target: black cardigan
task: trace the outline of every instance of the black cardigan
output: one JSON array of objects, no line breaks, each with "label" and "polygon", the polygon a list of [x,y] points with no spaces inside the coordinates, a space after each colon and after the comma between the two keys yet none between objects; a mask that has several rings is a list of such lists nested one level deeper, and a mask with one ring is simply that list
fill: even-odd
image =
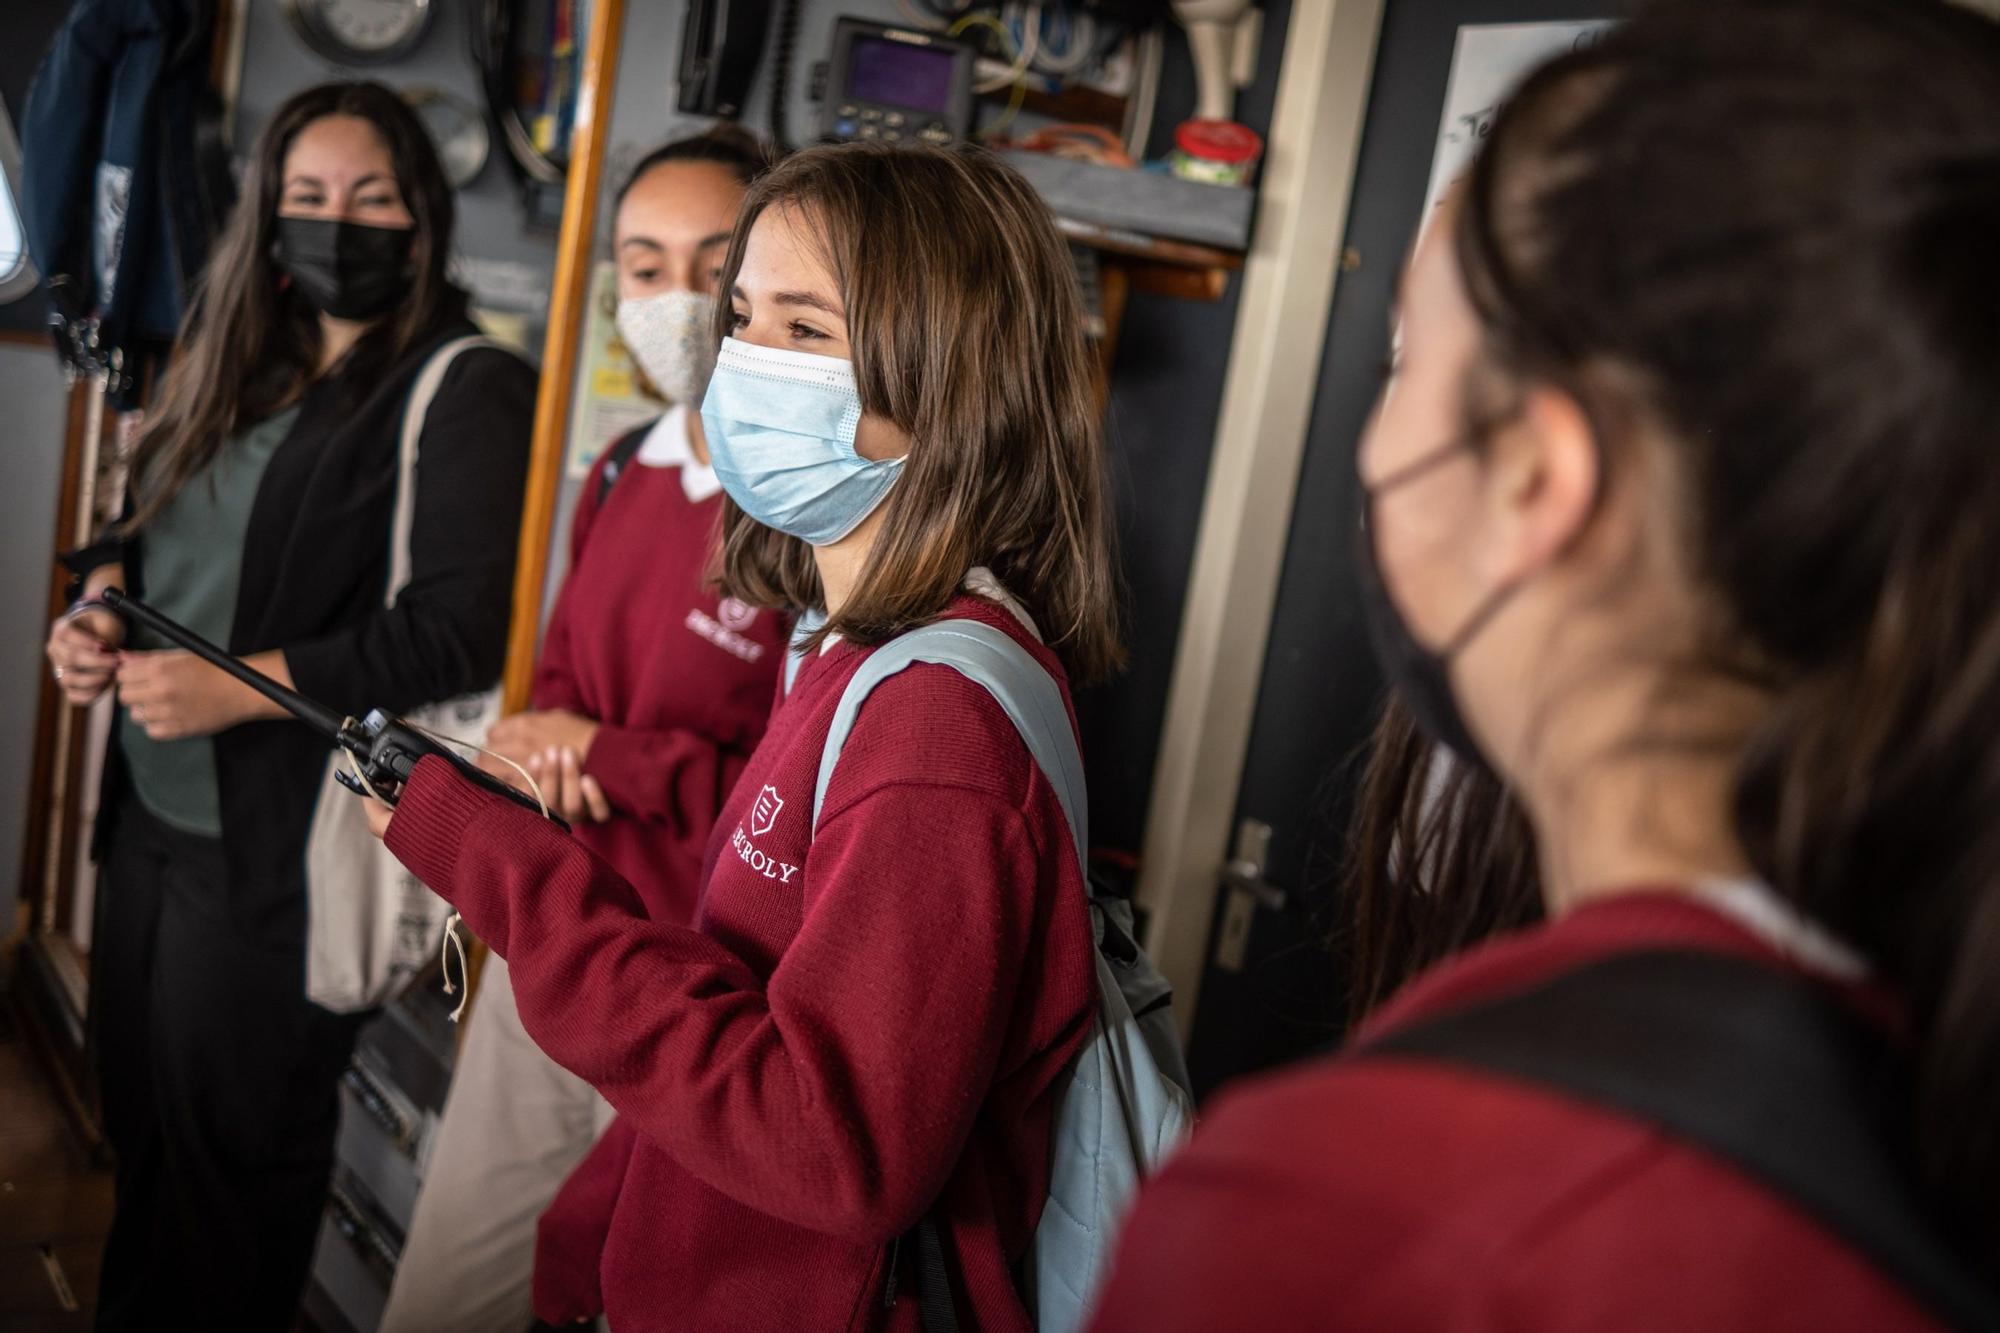
[{"label": "black cardigan", "polygon": [[[390,537],[404,409],[418,372],[439,345],[478,330],[455,316],[366,388],[330,378],[307,391],[297,423],[269,461],[250,513],[229,650],[239,656],[282,649],[298,691],[355,717],[375,707],[398,711],[492,686],[503,668],[537,376],[520,357],[495,348],[471,348],[457,356],[439,386],[420,436],[409,582],[386,610]],[[297,721],[262,719],[230,728],[214,736],[228,896],[237,925],[288,947],[305,939],[304,849],[331,746]],[[144,595],[142,533],[127,543],[101,543],[68,559],[75,573],[121,558],[134,595]],[[125,776],[114,730],[94,843],[100,857]]]}]

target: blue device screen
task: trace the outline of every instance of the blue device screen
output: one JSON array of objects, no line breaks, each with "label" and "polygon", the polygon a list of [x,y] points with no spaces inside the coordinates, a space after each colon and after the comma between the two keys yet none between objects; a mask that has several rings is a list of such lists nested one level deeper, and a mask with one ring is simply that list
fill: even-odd
[{"label": "blue device screen", "polygon": [[847,97],[857,101],[943,113],[949,106],[954,59],[950,53],[879,38],[856,37],[849,52]]}]

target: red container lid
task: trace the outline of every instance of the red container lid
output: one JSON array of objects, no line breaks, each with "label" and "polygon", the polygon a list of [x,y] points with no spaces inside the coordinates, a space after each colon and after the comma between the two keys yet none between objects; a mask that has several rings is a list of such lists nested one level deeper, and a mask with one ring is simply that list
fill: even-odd
[{"label": "red container lid", "polygon": [[1242,124],[1227,120],[1197,119],[1184,122],[1176,129],[1175,141],[1178,147],[1190,156],[1231,165],[1252,162],[1259,158],[1263,150],[1263,141],[1257,133]]}]

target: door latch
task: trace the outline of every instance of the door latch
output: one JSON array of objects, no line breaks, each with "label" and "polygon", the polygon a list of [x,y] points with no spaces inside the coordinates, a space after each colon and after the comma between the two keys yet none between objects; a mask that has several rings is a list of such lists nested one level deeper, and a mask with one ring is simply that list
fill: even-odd
[{"label": "door latch", "polygon": [[1234,855],[1222,869],[1220,877],[1227,897],[1217,934],[1214,956],[1214,966],[1226,971],[1241,972],[1257,907],[1282,911],[1288,900],[1285,891],[1264,878],[1273,829],[1262,821],[1246,818],[1239,824]]}]

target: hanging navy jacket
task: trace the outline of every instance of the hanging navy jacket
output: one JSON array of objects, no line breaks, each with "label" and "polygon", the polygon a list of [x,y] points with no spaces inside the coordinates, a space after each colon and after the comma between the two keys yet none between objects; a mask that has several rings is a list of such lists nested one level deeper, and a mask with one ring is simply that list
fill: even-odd
[{"label": "hanging navy jacket", "polygon": [[207,81],[213,0],[78,0],[36,71],[19,129],[23,152],[22,220],[31,257],[47,280],[59,351],[73,361],[108,363],[114,350],[123,350],[124,371],[113,398],[128,406],[142,363],[164,351],[178,327],[190,285],[205,260],[210,238],[229,202],[225,165],[218,188],[217,151],[203,148],[204,123],[213,124],[214,94]]}]

